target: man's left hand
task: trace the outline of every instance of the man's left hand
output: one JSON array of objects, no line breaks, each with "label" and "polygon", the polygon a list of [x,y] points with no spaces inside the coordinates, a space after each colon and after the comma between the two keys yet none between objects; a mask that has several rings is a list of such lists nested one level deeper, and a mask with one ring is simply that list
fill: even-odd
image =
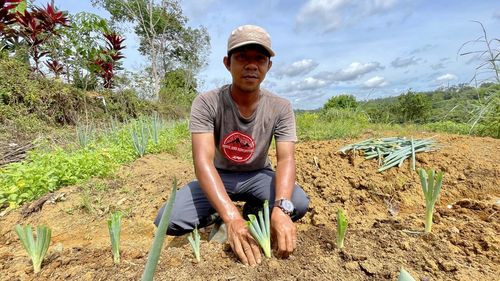
[{"label": "man's left hand", "polygon": [[277,256],[283,258],[287,258],[293,252],[296,247],[296,227],[289,215],[285,214],[280,208],[275,207],[272,212],[271,217],[271,231],[274,243],[274,247],[277,251]]}]

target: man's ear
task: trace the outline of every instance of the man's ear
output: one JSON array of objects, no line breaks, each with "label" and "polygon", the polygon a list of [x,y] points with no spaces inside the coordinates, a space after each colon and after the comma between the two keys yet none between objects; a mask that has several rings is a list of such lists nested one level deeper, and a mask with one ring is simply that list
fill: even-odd
[{"label": "man's ear", "polygon": [[225,56],[223,60],[224,66],[225,64],[226,69],[230,71],[230,58],[226,56]]},{"label": "man's ear", "polygon": [[268,67],[268,71],[271,69],[272,65],[272,61],[270,60],[269,59]]}]

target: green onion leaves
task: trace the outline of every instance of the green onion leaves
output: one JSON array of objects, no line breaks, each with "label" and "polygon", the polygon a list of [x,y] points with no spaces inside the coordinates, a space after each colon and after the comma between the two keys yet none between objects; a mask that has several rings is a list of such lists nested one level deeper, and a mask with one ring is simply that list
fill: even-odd
[{"label": "green onion leaves", "polygon": [[120,239],[121,223],[121,219],[122,215],[120,212],[116,212],[114,213],[113,213],[108,221],[108,228],[111,241],[112,248],[113,258],[115,264],[119,264],[120,262]]},{"label": "green onion leaves", "polygon": [[33,263],[34,272],[37,273],[41,270],[41,266],[43,259],[47,252],[50,243],[51,237],[51,229],[45,226],[37,226],[37,236],[35,242],[30,224],[23,227],[19,225],[15,225],[15,230],[24,248],[25,248]]},{"label": "green onion leaves", "polygon": [[341,250],[344,246],[344,240],[348,224],[348,222],[344,212],[343,209],[338,209],[337,212],[337,247]]},{"label": "green onion leaves", "polygon": [[193,252],[197,261],[199,262],[201,261],[200,254],[200,236],[197,228],[196,226],[192,233],[189,234],[187,238],[193,250]]},{"label": "green onion leaves", "polygon": [[439,172],[435,177],[435,172],[432,170],[425,171],[424,169],[420,169],[419,172],[422,188],[424,194],[426,206],[425,221],[425,233],[430,233],[431,232],[434,207],[435,203],[437,200],[440,190],[441,190],[442,180],[444,172]]},{"label": "green onion leaves", "polygon": [[253,214],[248,215],[250,221],[247,221],[247,225],[253,237],[256,239],[263,250],[266,257],[269,258],[271,257],[271,240],[270,229],[269,208],[269,204],[266,199],[263,206],[264,216],[262,211],[258,211],[258,218]]},{"label": "green onion leaves", "polygon": [[146,265],[141,280],[144,281],[153,281],[154,273],[159,260],[160,255],[162,246],[165,238],[167,228],[169,224],[177,189],[177,180],[178,179],[174,178],[171,194],[167,203],[164,209],[157,229],[155,235],[148,257]]}]

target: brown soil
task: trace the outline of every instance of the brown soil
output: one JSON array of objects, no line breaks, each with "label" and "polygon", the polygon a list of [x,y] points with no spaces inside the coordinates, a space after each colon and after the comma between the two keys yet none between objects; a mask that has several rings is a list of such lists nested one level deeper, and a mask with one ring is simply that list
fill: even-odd
[{"label": "brown soil", "polygon": [[[298,224],[298,247],[292,256],[285,260],[274,258],[264,260],[261,265],[253,268],[243,266],[225,245],[206,242],[206,232],[201,245],[202,263],[196,263],[186,237],[167,237],[156,274],[156,280],[396,280],[400,268],[404,267],[418,280],[497,280],[500,273],[500,139],[440,135],[435,139],[445,147],[436,152],[417,155],[417,167],[426,167],[445,171],[444,186],[437,203],[432,234],[422,234],[425,205],[417,174],[409,169],[409,164],[380,173],[376,173],[377,161],[362,161],[361,157],[344,157],[336,153],[340,147],[362,139],[298,143],[297,148],[297,180],[311,197],[310,211]],[[192,166],[188,159],[165,154],[144,157],[123,168],[114,176],[105,180],[95,179],[83,185],[63,188],[57,192],[65,192],[66,201],[45,204],[42,210],[23,218],[19,209],[0,217],[0,280],[140,280],[155,230],[152,221],[159,207],[168,197],[174,176],[178,178],[182,186],[194,177]],[[36,225],[45,224],[52,228],[52,243],[40,273],[35,275],[30,262],[13,229],[16,223]],[[122,262],[119,266],[113,264],[106,221],[110,212],[117,209],[124,210],[127,214],[124,219],[121,238]],[[335,247],[336,211],[339,207],[345,208],[349,221],[349,225],[344,250],[340,251]]]}]

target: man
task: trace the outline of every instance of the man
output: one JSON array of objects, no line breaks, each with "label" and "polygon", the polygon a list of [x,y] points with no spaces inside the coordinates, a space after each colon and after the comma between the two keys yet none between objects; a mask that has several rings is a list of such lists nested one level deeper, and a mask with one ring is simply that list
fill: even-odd
[{"label": "man", "polygon": [[[294,113],[288,101],[259,87],[272,65],[270,58],[275,55],[271,47],[271,38],[263,28],[252,25],[244,25],[234,30],[228,39],[227,54],[223,61],[225,66],[232,76],[233,83],[197,96],[191,107],[190,129],[192,136],[192,147],[195,171],[197,179],[178,191],[173,208],[172,215],[167,234],[172,235],[181,235],[192,231],[196,226],[200,228],[213,223],[214,213],[218,214],[227,227],[227,238],[234,252],[244,264],[253,266],[261,262],[261,255],[259,246],[248,230],[244,219],[232,201],[246,201],[243,211],[245,215],[262,207],[264,201],[269,199],[271,212],[271,229],[274,246],[277,250],[277,255],[284,258],[288,257],[296,247],[296,228],[293,222],[303,217],[307,210],[309,199],[305,193],[295,182],[295,170],[294,149],[296,138]],[[273,136],[276,142],[277,168],[273,172],[268,156],[268,152]],[[155,222],[157,226],[164,208],[159,211]]]}]

